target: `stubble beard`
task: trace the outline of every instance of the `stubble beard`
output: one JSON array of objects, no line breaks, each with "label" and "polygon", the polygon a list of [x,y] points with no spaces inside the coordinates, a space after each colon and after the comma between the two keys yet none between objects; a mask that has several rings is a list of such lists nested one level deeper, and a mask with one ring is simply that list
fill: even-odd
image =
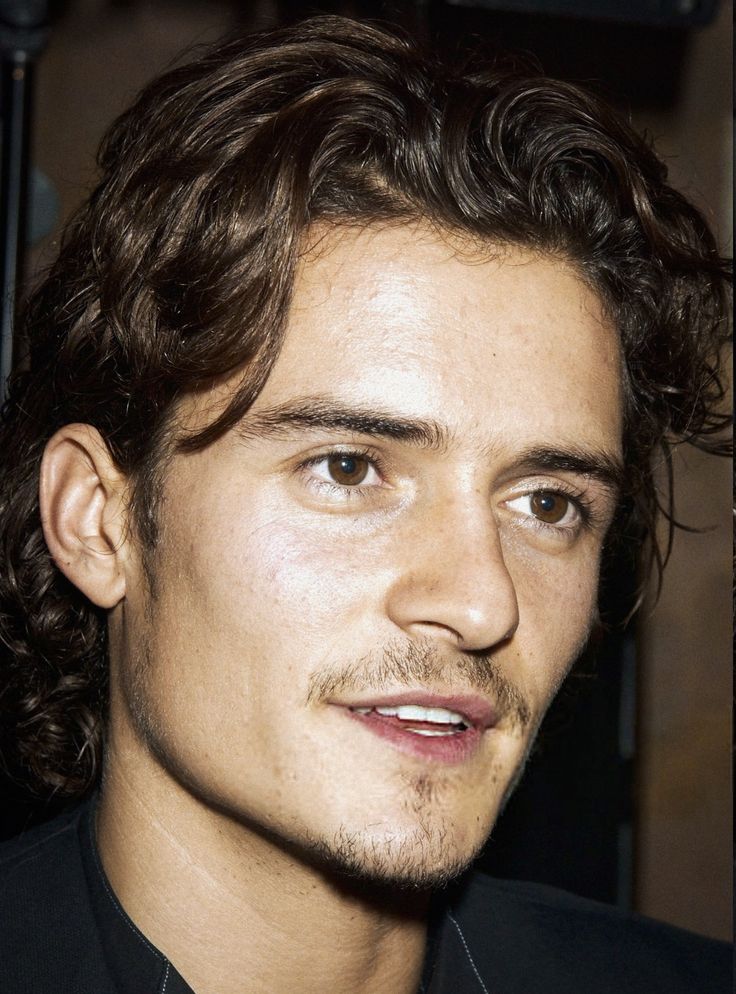
[{"label": "stubble beard", "polygon": [[418,826],[409,833],[375,836],[369,830],[355,831],[342,825],[330,840],[308,839],[305,847],[310,860],[326,871],[359,883],[395,890],[422,892],[441,888],[463,873],[477,856],[482,844],[470,853],[460,853],[451,839],[451,831],[446,823],[441,822],[428,831],[425,826]]},{"label": "stubble beard", "polygon": [[[507,722],[510,732],[527,738],[526,747],[517,767],[513,771],[486,829],[470,845],[460,844],[454,821],[443,812],[443,797],[449,785],[437,771],[403,776],[401,786],[405,820],[417,827],[402,832],[377,834],[371,827],[356,829],[342,824],[331,838],[309,837],[305,847],[310,858],[325,869],[366,885],[413,891],[426,891],[444,887],[466,871],[480,854],[493,827],[521,778],[540,723],[521,694],[501,673],[490,655],[478,654],[466,658],[462,667],[457,660],[445,665],[430,642],[397,643],[385,646],[381,655],[364,658],[336,673],[313,674],[308,698],[319,701],[333,694],[368,689],[375,690],[385,685],[436,680],[445,670],[453,674],[463,670],[465,681],[475,688],[492,694]],[[488,781],[488,805],[492,805],[496,776]]]},{"label": "stubble beard", "polygon": [[[413,827],[402,830],[376,832],[375,828],[341,824],[332,836],[318,837],[305,832],[299,839],[285,840],[287,848],[327,874],[361,886],[401,892],[429,892],[447,885],[465,872],[478,857],[495,822],[521,778],[538,726],[525,702],[508,683],[500,683],[494,666],[484,670],[484,680],[506,698],[505,711],[512,713],[517,734],[530,733],[524,755],[508,781],[492,824],[469,845],[459,844],[455,823],[442,809],[443,777],[434,771],[425,774],[403,775],[400,788],[403,795],[404,823]],[[189,778],[185,769],[172,769],[170,752],[161,746],[165,736],[160,717],[151,706],[149,681],[152,665],[150,638],[145,637],[123,678],[124,692],[134,725],[147,747],[178,780],[206,803],[212,803]],[[401,658],[403,666],[409,658],[411,675],[415,675],[420,665],[435,669],[437,664],[428,651],[411,646],[406,653],[384,652],[381,660]],[[353,669],[363,677],[370,668],[362,659]],[[388,678],[396,671],[395,661],[388,664]],[[494,785],[488,780],[489,806]],[[371,677],[371,686],[377,682],[375,670]]]},{"label": "stubble beard", "polygon": [[[408,832],[376,835],[370,828],[354,829],[342,824],[331,838],[308,837],[304,846],[308,858],[326,871],[367,886],[410,892],[433,891],[445,887],[469,870],[481,853],[493,829],[522,778],[541,721],[539,717],[530,734],[522,757],[507,783],[489,826],[470,846],[459,846],[453,821],[439,811],[443,782],[431,774],[404,777],[406,798],[404,805],[405,815],[415,822],[416,827]],[[493,789],[495,779],[488,784],[489,796]]]},{"label": "stubble beard", "polygon": [[465,871],[477,856],[485,840],[481,838],[471,849],[459,845],[454,823],[443,810],[443,799],[451,787],[445,777],[435,771],[419,773],[403,773],[398,777],[397,787],[402,797],[402,830],[385,829],[379,832],[371,825],[358,829],[342,824],[330,839],[309,838],[307,847],[310,858],[328,871],[368,886],[413,892],[434,890],[446,885]]}]

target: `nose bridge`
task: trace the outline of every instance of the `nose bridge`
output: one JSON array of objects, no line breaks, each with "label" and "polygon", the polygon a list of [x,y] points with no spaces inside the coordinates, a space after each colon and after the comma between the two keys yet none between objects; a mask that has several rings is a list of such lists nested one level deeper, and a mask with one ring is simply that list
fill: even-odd
[{"label": "nose bridge", "polygon": [[389,595],[389,613],[393,621],[408,633],[447,637],[467,650],[485,650],[510,637],[518,627],[519,615],[515,585],[505,562],[497,524],[487,494],[470,492],[445,497],[428,503],[412,522],[412,534],[404,536],[402,544],[405,550],[397,577]]}]

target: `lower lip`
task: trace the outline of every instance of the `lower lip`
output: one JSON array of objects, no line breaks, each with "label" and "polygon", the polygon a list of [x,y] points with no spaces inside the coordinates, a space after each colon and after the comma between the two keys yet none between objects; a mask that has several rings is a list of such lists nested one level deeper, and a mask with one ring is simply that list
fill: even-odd
[{"label": "lower lip", "polygon": [[463,731],[444,736],[427,736],[403,729],[395,724],[382,720],[380,715],[373,713],[360,713],[347,708],[341,708],[346,715],[377,736],[383,738],[402,751],[426,761],[434,761],[449,764],[459,764],[469,759],[479,749],[482,733],[478,728],[470,727]]}]

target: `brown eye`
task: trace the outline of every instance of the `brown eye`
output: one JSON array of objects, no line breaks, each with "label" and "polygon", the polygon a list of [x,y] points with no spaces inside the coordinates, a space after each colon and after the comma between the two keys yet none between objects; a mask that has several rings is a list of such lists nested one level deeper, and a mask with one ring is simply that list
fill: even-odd
[{"label": "brown eye", "polygon": [[371,466],[369,459],[357,455],[345,454],[334,454],[328,458],[327,463],[329,474],[336,483],[343,486],[356,486],[365,481]]},{"label": "brown eye", "polygon": [[568,512],[570,505],[569,499],[558,493],[551,491],[537,491],[530,497],[530,508],[535,517],[547,523],[556,524],[563,520]]}]

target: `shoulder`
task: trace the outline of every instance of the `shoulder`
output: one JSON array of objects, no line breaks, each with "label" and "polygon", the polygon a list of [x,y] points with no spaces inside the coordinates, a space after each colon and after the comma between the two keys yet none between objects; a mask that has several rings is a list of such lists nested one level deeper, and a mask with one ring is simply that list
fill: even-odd
[{"label": "shoulder", "polygon": [[456,892],[449,915],[451,926],[460,934],[478,970],[496,978],[507,975],[506,990],[543,989],[548,994],[579,989],[589,994],[619,994],[623,991],[647,994],[724,994],[731,989],[731,955],[729,946],[620,909],[541,885],[524,882],[496,880],[479,873],[471,875]]},{"label": "shoulder", "polygon": [[86,809],[82,806],[47,823],[27,831],[0,846],[0,989],[15,994],[92,990],[107,991],[107,984],[98,976],[94,917],[90,906],[79,839],[79,826]]},{"label": "shoulder", "polygon": [[59,886],[73,899],[73,891],[68,891],[68,885],[80,863],[78,855],[78,825],[82,809],[78,808],[45,824],[34,827],[7,841],[0,844],[0,914],[4,925],[9,915],[17,917],[28,904],[38,900],[39,888],[46,894],[53,893]]},{"label": "shoulder", "polygon": [[84,805],[80,805],[51,820],[23,831],[17,835],[0,843],[0,882],[5,883],[17,869],[26,864],[32,864],[39,858],[61,846],[72,844],[81,813],[84,809]]}]

